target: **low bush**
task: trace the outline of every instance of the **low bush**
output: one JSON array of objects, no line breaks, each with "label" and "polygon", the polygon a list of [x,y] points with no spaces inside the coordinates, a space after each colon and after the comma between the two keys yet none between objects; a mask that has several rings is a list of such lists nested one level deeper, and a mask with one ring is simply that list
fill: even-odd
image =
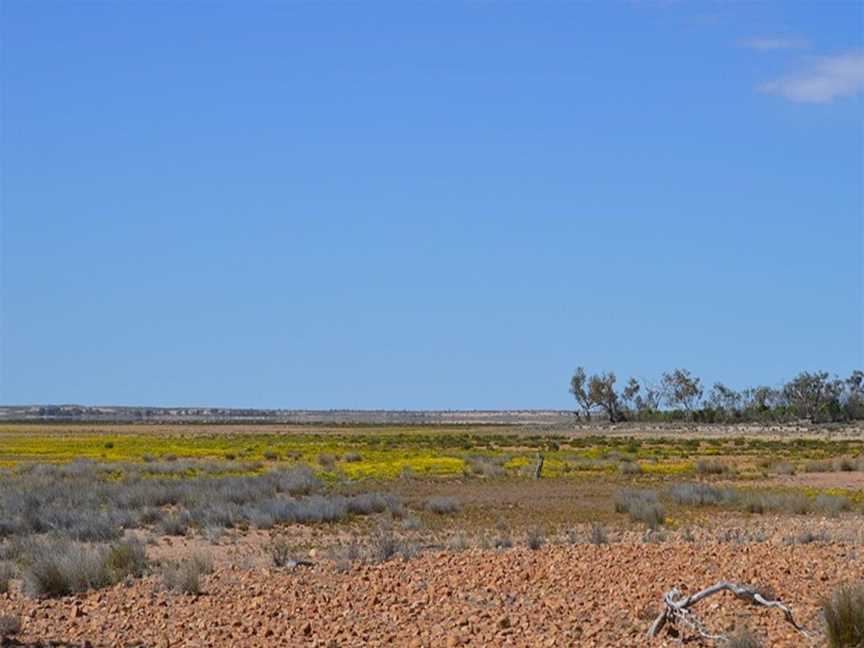
[{"label": "low bush", "polygon": [[769,512],[781,512],[799,514],[807,514],[813,510],[814,502],[802,493],[748,493],[742,499],[742,507],[748,512],[756,514],[763,514]]},{"label": "low bush", "polygon": [[193,553],[183,561],[166,564],[163,568],[163,583],[168,589],[180,593],[196,595],[201,594],[201,577],[212,572],[212,562],[207,554]]},{"label": "low bush", "polygon": [[426,510],[439,515],[449,515],[458,513],[461,509],[461,505],[457,498],[451,497],[438,496],[428,498],[425,503]]},{"label": "low bush", "polygon": [[175,514],[170,515],[162,520],[159,526],[159,530],[163,535],[172,536],[184,536],[187,534],[190,520],[190,514]]},{"label": "low bush", "polygon": [[634,490],[626,489],[618,492],[615,497],[615,511],[621,513],[628,513],[632,521],[644,522],[651,529],[656,529],[665,522],[665,510],[659,502],[655,491],[647,490]]},{"label": "low bush", "polygon": [[503,467],[503,463],[505,463],[510,457],[490,457],[483,455],[468,456],[464,459],[472,475],[490,478],[500,477],[506,475],[506,471]]},{"label": "low bush", "polygon": [[527,545],[532,550],[539,550],[544,545],[546,540],[545,535],[542,530],[534,528],[529,530],[527,534]]},{"label": "low bush", "polygon": [[855,584],[847,584],[839,587],[829,596],[822,600],[822,611],[825,623],[826,634],[831,648],[855,648],[864,645],[864,582]]},{"label": "low bush", "polygon": [[400,543],[389,529],[381,529],[372,537],[369,549],[369,558],[374,562],[384,562],[389,560],[395,556],[400,550]]},{"label": "low bush", "polygon": [[730,467],[727,465],[715,460],[700,459],[696,463],[694,468],[697,474],[706,475],[721,475],[730,472]]},{"label": "low bush", "polygon": [[589,542],[594,545],[605,545],[609,543],[608,534],[605,527],[595,522],[591,524],[591,529],[589,533]]},{"label": "low bush", "polygon": [[726,641],[721,644],[724,648],[762,648],[763,644],[753,632],[745,628],[737,631],[727,637]]},{"label": "low bush", "polygon": [[796,472],[795,467],[791,463],[787,462],[781,462],[773,466],[773,470],[776,474],[781,475],[794,475]]},{"label": "low bush", "polygon": [[112,580],[121,580],[128,577],[142,577],[149,564],[143,544],[136,540],[129,540],[120,542],[109,547],[105,560],[106,567],[112,574]]},{"label": "low bush", "polygon": [[326,470],[330,471],[335,469],[336,459],[335,455],[324,453],[319,454],[317,459],[320,466]]},{"label": "low bush", "polygon": [[21,622],[19,617],[12,615],[0,615],[0,639],[5,639],[13,636],[19,633],[21,629]]},{"label": "low bush", "polygon": [[283,538],[276,538],[269,544],[269,552],[275,567],[285,567],[289,562],[293,560],[293,551],[291,545]]},{"label": "low bush", "polygon": [[734,490],[727,488],[718,488],[704,483],[681,483],[672,485],[667,492],[668,497],[677,504],[689,506],[712,506],[729,504],[737,500],[737,494]]},{"label": "low bush", "polygon": [[823,543],[831,541],[831,536],[824,529],[819,531],[805,530],[795,535],[784,537],[784,544],[802,544]]},{"label": "low bush", "polygon": [[447,548],[451,551],[457,552],[466,550],[469,546],[466,534],[462,531],[458,531],[447,540]]},{"label": "low bush", "polygon": [[59,597],[108,586],[116,582],[116,576],[107,565],[107,551],[105,547],[84,545],[64,540],[42,542],[36,548],[23,572],[24,593],[32,597]]},{"label": "low bush", "polygon": [[643,471],[641,466],[639,463],[632,461],[621,461],[618,465],[618,471],[623,475],[640,475]]},{"label": "low bush", "polygon": [[0,564],[0,594],[6,593],[9,591],[10,581],[16,577],[17,571],[14,565],[11,562],[3,561]]},{"label": "low bush", "polygon": [[813,507],[817,510],[831,516],[835,516],[842,512],[852,510],[852,503],[850,499],[844,496],[819,494],[814,500]]}]

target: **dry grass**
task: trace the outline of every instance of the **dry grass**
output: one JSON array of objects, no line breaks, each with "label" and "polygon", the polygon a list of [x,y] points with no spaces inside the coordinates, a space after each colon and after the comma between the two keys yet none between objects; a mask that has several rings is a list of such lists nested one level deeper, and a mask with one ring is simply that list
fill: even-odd
[{"label": "dry grass", "polygon": [[831,648],[857,648],[864,645],[864,583],[844,585],[838,588],[822,604],[826,633]]}]

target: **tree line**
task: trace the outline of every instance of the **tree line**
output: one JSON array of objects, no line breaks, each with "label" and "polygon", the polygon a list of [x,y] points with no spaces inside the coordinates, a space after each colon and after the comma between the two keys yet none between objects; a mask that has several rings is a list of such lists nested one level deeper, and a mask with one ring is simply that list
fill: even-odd
[{"label": "tree line", "polygon": [[570,391],[579,406],[577,415],[588,420],[600,413],[611,422],[634,421],[665,421],[690,420],[700,422],[780,422],[803,419],[813,422],[838,422],[864,419],[864,371],[854,370],[848,378],[840,378],[821,371],[800,373],[780,388],[759,386],[738,391],[718,382],[706,392],[701,380],[686,369],[677,369],[663,374],[659,381],[630,378],[620,389],[616,387],[616,375],[612,371],[589,375],[583,367],[578,367],[571,378]]}]

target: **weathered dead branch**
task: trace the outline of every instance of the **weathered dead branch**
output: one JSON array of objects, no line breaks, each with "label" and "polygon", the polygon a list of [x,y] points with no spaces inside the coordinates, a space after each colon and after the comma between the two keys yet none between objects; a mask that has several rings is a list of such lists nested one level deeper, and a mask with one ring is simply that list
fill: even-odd
[{"label": "weathered dead branch", "polygon": [[785,619],[797,630],[805,636],[809,636],[806,630],[795,620],[792,612],[788,607],[778,600],[769,600],[753,588],[749,586],[722,581],[687,597],[682,597],[680,590],[674,588],[664,595],[664,608],[651,625],[648,631],[648,638],[654,638],[668,622],[671,625],[683,625],[697,632],[704,638],[717,641],[721,641],[727,638],[725,634],[716,634],[709,632],[705,625],[690,608],[700,601],[719,592],[726,591],[733,593],[737,597],[747,601],[751,604],[780,609],[784,614]]}]

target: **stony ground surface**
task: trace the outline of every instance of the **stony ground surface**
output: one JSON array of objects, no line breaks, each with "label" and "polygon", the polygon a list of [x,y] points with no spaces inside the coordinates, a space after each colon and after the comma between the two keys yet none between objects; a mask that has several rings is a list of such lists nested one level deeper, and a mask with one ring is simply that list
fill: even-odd
[{"label": "stony ground surface", "polygon": [[[664,592],[675,585],[688,593],[724,579],[770,587],[792,606],[801,623],[818,629],[818,599],[841,581],[864,578],[863,550],[857,544],[704,544],[677,543],[546,546],[535,552],[526,548],[427,553],[408,561],[398,559],[375,565],[357,564],[342,573],[329,560],[291,570],[221,566],[205,580],[205,593],[197,597],[166,592],[156,576],[106,590],[57,600],[38,601],[25,598],[15,589],[0,597],[0,614],[18,614],[22,619],[21,644],[56,642],[74,646],[197,646],[201,647],[270,646],[501,646],[679,646],[669,635],[649,643],[644,634]],[[825,645],[819,636],[810,642],[795,633],[778,611],[754,608],[726,593],[699,604],[703,619],[712,630],[724,631],[745,623],[771,647]]]}]

